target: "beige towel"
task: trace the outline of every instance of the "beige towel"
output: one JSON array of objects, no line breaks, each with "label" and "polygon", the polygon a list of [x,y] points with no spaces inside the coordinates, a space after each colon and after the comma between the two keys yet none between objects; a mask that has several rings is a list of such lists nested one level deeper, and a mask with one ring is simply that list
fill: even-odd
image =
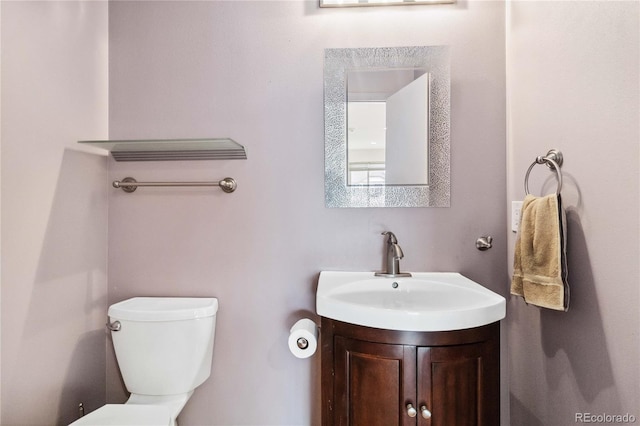
[{"label": "beige towel", "polygon": [[515,247],[514,264],[514,273],[511,285],[511,294],[522,296],[527,303],[555,310],[567,311],[569,304],[569,288],[567,280],[566,253],[566,220],[559,195],[554,194],[543,197],[526,196],[522,206],[520,227]]}]

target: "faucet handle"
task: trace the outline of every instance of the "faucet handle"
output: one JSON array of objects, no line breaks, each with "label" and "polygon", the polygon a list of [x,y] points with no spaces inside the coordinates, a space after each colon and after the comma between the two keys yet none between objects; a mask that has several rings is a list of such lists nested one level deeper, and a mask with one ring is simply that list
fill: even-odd
[{"label": "faucet handle", "polygon": [[381,233],[381,235],[383,235],[388,236],[387,243],[390,244],[398,244],[397,239],[394,233],[390,231],[386,231]]}]

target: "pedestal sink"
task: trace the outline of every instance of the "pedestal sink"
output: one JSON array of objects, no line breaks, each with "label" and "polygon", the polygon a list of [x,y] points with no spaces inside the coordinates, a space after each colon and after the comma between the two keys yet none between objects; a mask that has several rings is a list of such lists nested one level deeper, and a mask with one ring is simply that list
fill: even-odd
[{"label": "pedestal sink", "polygon": [[507,303],[503,297],[458,273],[430,272],[419,273],[413,272],[411,277],[376,277],[373,272],[349,272],[323,271],[320,275],[317,292],[316,307],[318,315],[352,324],[391,330],[418,331],[450,331],[477,327],[499,321],[505,317]]}]

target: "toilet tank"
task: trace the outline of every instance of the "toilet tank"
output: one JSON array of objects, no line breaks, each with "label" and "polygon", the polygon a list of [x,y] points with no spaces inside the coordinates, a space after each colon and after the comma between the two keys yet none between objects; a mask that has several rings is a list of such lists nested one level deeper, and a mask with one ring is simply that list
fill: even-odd
[{"label": "toilet tank", "polygon": [[210,376],[218,300],[214,298],[135,297],[115,304],[109,307],[108,313],[112,326],[117,320],[120,324],[120,329],[111,333],[119,368],[126,386],[130,393],[146,395],[173,395],[192,391]]}]

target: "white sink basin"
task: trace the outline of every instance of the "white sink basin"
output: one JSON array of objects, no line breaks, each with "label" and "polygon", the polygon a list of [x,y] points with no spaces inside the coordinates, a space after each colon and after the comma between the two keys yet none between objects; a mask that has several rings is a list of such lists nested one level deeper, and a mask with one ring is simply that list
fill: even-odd
[{"label": "white sink basin", "polygon": [[504,298],[458,273],[412,273],[412,277],[400,277],[396,278],[376,277],[373,272],[343,272],[323,271],[320,275],[317,292],[316,307],[318,315],[349,323],[382,329],[416,331],[449,331],[476,327],[499,321],[505,317],[506,309],[506,302]]}]

